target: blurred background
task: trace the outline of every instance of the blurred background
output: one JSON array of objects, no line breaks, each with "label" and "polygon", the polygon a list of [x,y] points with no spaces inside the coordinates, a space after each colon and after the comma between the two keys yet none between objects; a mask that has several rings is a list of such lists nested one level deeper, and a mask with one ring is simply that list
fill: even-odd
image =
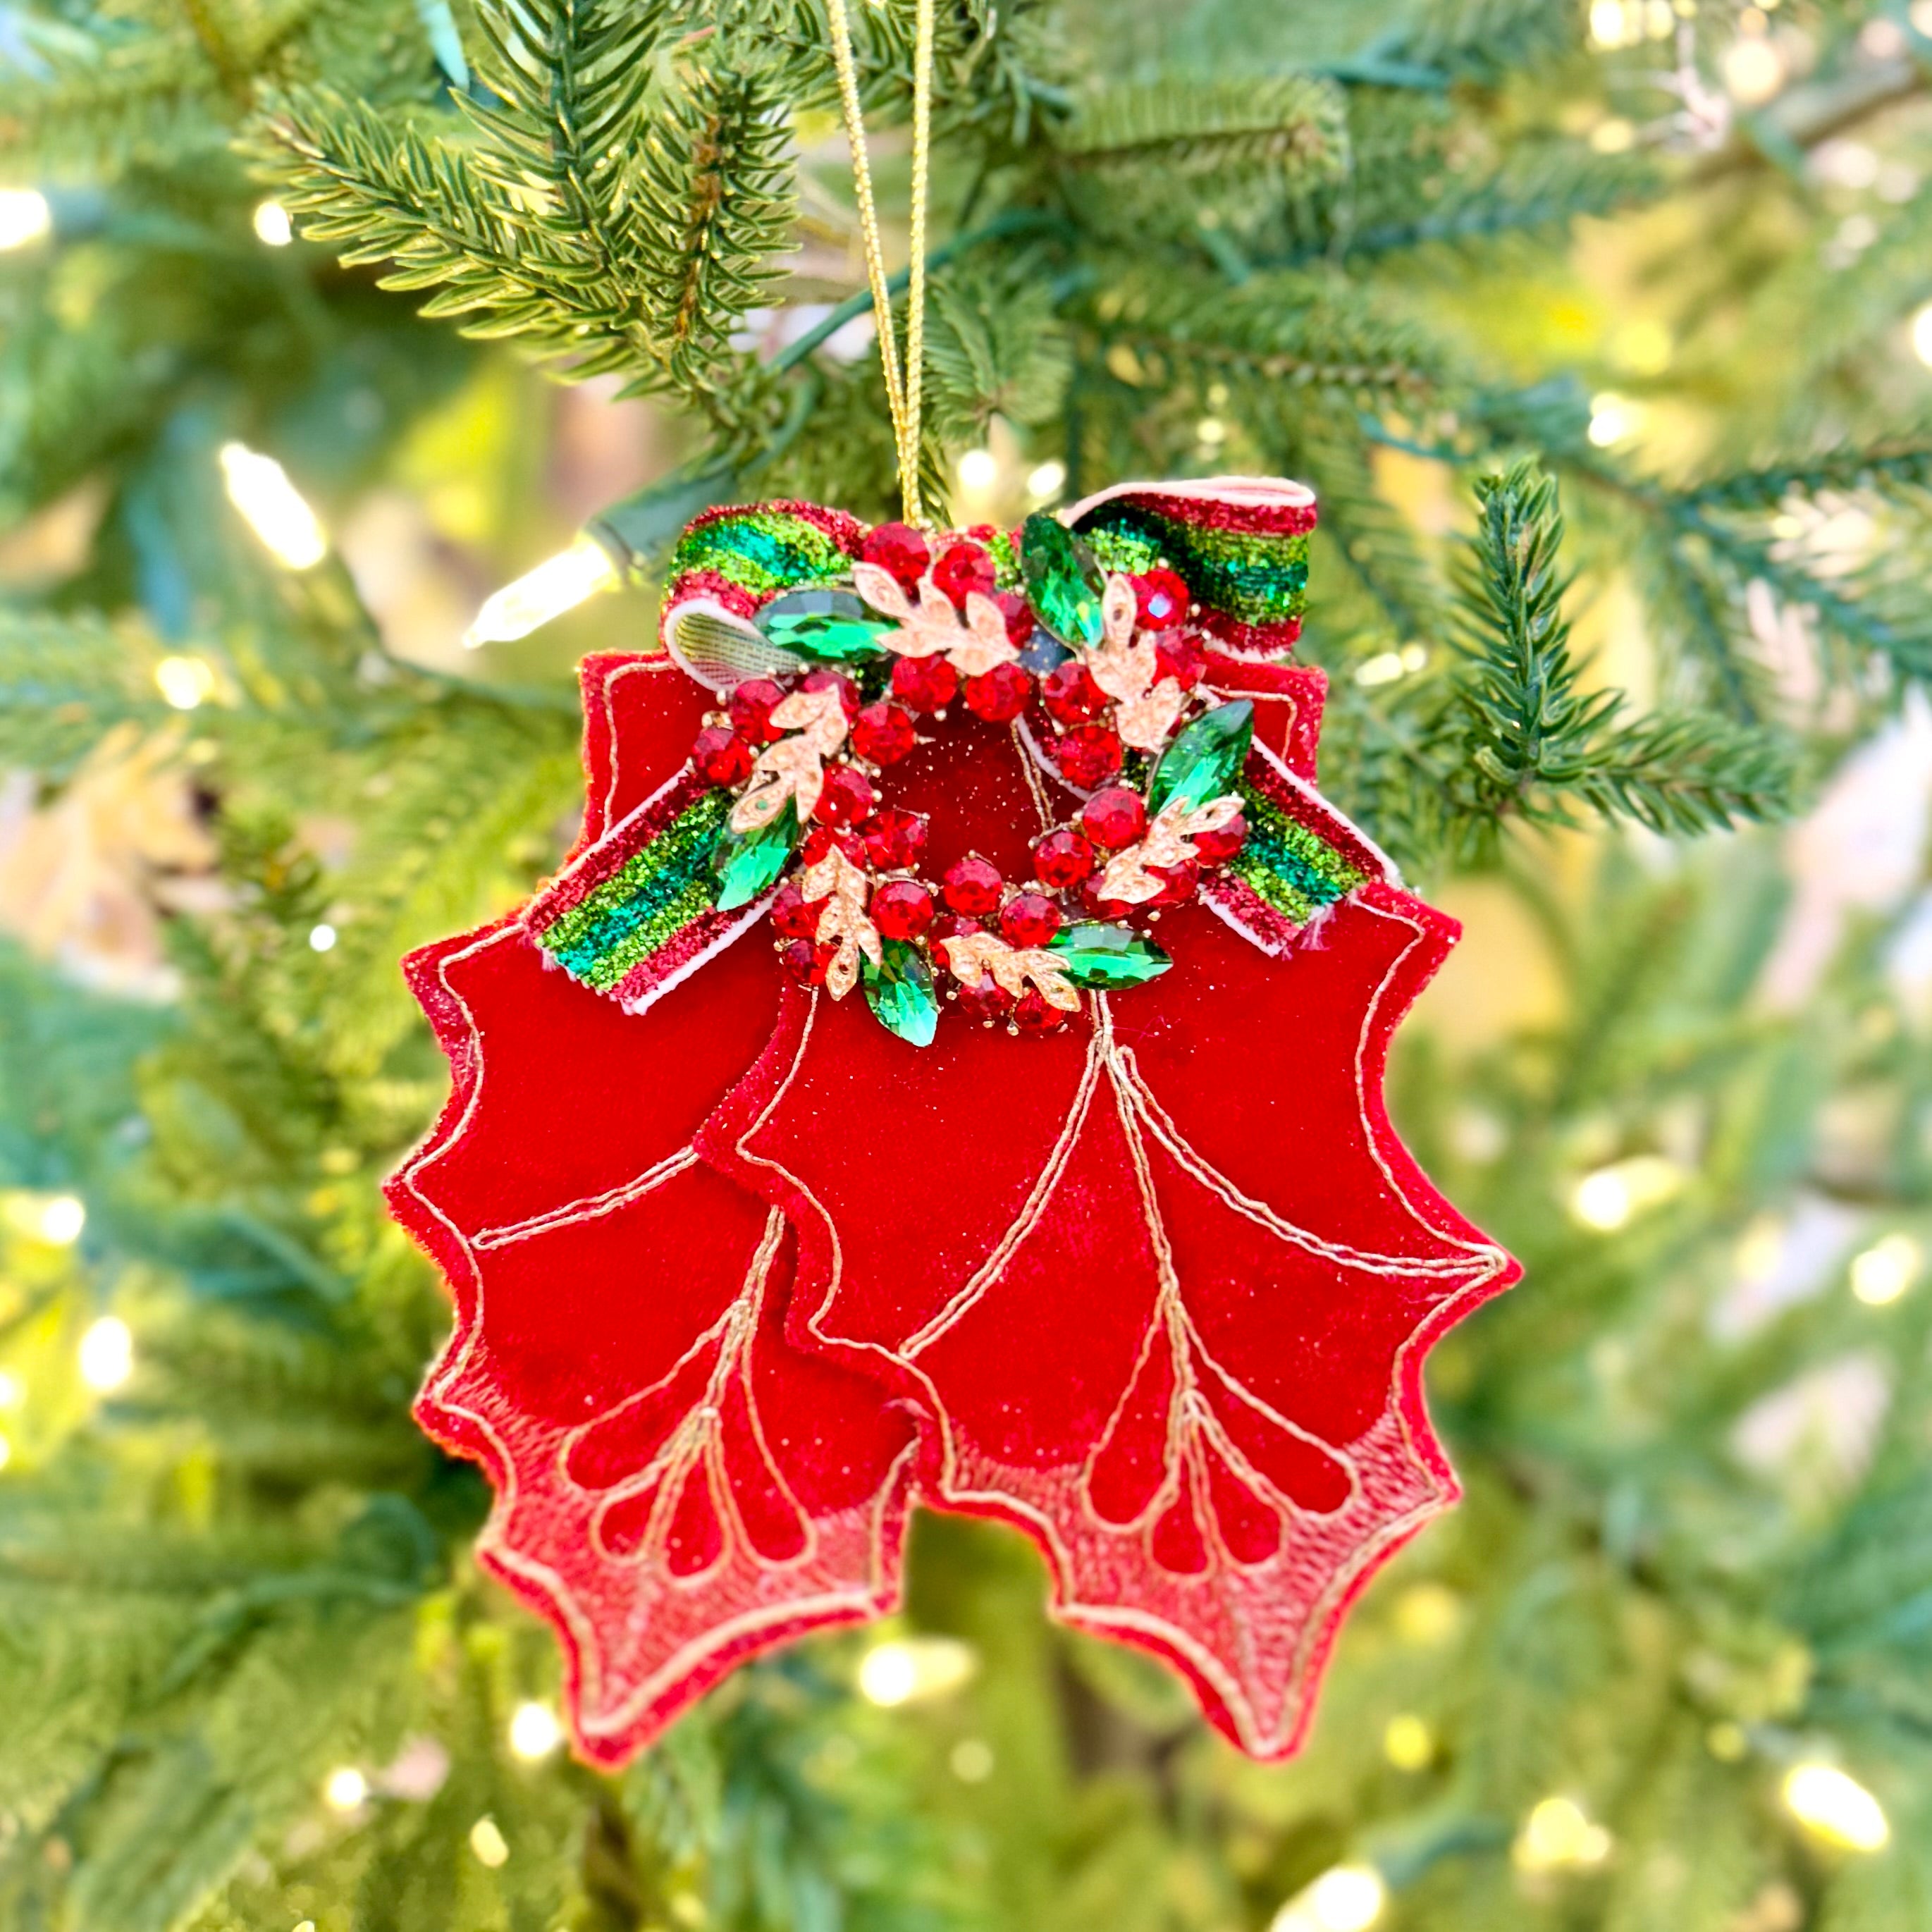
[{"label": "blurred background", "polygon": [[[1427,1388],[1468,1496],[1380,1576],[1343,1633],[1309,1749],[1286,1767],[1244,1762],[1157,1666],[1048,1626],[1030,1549],[992,1527],[922,1517],[902,1618],[742,1670],[621,1778],[592,1774],[561,1747],[553,1642],[470,1562],[486,1492],[416,1434],[407,1405],[447,1324],[440,1284],[381,1209],[378,1184],[435,1114],[446,1075],[396,970],[404,950],[510,907],[561,857],[581,808],[574,662],[588,650],[649,650],[662,544],[704,502],[791,493],[889,514],[892,453],[820,12],[811,4],[458,6],[424,0],[6,0],[0,21],[0,1924],[54,1932],[727,1928],[727,1932],[1493,1932],[1496,1928],[1908,1932],[1932,1924],[1932,719],[1920,688],[1932,668],[1932,0],[952,0],[942,10],[929,465],[956,522],[1010,518],[1126,477],[1285,471],[1322,493],[1304,656],[1333,681],[1323,782],[1466,934],[1398,1040],[1394,1111],[1425,1167],[1527,1273],[1436,1351]],[[1567,622],[1512,659],[1510,592],[1477,538],[1476,479],[1528,456],[1557,484]],[[559,266],[570,211],[547,162],[580,106],[561,51],[590,30],[617,34],[583,148],[643,212],[590,296]],[[904,260],[908,0],[868,0],[860,51],[894,265]],[[704,86],[754,89],[722,160],[691,133]],[[766,193],[713,247],[742,286],[706,284],[694,207]]]}]

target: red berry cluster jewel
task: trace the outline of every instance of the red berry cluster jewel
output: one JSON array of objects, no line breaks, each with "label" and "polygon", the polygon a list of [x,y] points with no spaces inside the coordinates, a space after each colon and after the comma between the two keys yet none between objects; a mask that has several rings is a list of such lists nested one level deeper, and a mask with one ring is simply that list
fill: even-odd
[{"label": "red berry cluster jewel", "polygon": [[[1017,1033],[1054,1031],[1079,1010],[1078,987],[1127,987],[1166,969],[1167,956],[1129,923],[1194,897],[1203,871],[1226,863],[1246,837],[1234,784],[1246,752],[1246,707],[1222,705],[1202,687],[1208,658],[1184,580],[1166,567],[1107,578],[1070,538],[1061,547],[1064,596],[1044,591],[1028,554],[1034,602],[1018,590],[1018,544],[988,529],[933,537],[903,524],[887,524],[866,536],[853,570],[854,592],[817,593],[841,610],[838,664],[741,681],[699,734],[692,757],[698,772],[733,798],[717,862],[736,904],[756,896],[784,873],[769,908],[782,965],[795,981],[842,997],[862,978],[881,1020],[910,1039],[929,1040],[938,986],[966,1016]],[[990,722],[1028,719],[1028,735],[1064,784],[1084,798],[1076,813],[1034,843],[1031,879],[1010,880],[977,854],[957,860],[937,883],[920,876],[928,823],[887,801],[892,772],[958,704]],[[1189,769],[1171,781],[1169,760]]]}]

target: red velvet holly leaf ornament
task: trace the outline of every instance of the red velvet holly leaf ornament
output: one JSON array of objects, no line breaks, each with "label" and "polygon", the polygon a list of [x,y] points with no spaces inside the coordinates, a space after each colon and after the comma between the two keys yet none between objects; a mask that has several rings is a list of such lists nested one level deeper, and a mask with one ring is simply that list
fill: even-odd
[{"label": "red velvet holly leaf ornament", "polygon": [[[1433,1192],[1392,1132],[1380,1094],[1388,1036],[1455,934],[1313,788],[1322,677],[1280,662],[1298,632],[1313,499],[1297,484],[1230,479],[1120,488],[1018,532],[935,535],[793,502],[707,512],[680,541],[663,607],[667,658],[594,660],[587,668],[585,836],[560,874],[512,921],[416,955],[410,969],[456,1073],[450,1108],[391,1196],[452,1281],[458,1331],[418,1404],[431,1432],[484,1463],[500,1492],[484,1558],[554,1618],[572,1658],[574,1726],[587,1754],[615,1762],[741,1654],[892,1601],[908,1486],[933,1504],[1016,1522],[1048,1556],[1059,1615],[1172,1660],[1231,1738],[1264,1758],[1293,1749],[1342,1610],[1377,1563],[1455,1492],[1420,1402],[1420,1358],[1447,1325],[1514,1276],[1514,1265]],[[768,920],[772,944],[734,944]]]},{"label": "red velvet holly leaf ornament", "polygon": [[498,1496],[478,1548],[482,1562],[555,1624],[568,1660],[568,1712],[578,1746],[592,1762],[617,1764],[740,1658],[806,1630],[874,1615],[895,1600],[911,1428],[866,1378],[788,1343],[783,1332],[794,1248],[783,1218],[700,1163],[690,1149],[693,1132],[766,1042],[776,1009],[779,980],[768,948],[740,946],[718,958],[715,912],[686,922],[680,973],[661,973],[648,1010],[632,1012],[556,968],[534,937],[563,898],[595,896],[688,801],[690,751],[708,696],[662,658],[592,659],[584,668],[588,796],[584,840],[561,882],[521,915],[414,954],[405,969],[452,1063],[454,1090],[434,1132],[388,1186],[393,1210],[442,1267],[457,1300],[456,1330],[416,1403],[418,1420],[437,1440],[483,1464]]}]

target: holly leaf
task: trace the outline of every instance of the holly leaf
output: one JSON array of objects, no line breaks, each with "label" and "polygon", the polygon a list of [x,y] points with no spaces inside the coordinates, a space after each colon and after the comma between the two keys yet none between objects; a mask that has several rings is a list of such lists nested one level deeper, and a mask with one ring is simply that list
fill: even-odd
[{"label": "holly leaf", "polygon": [[[1384,862],[1299,778],[1261,752],[1270,785],[1292,788],[1296,811],[1371,874],[1273,956],[1256,938],[1197,904],[1168,913],[1160,930],[1173,969],[1148,986],[1095,998],[1060,1030],[1020,1046],[996,1032],[950,1026],[918,1057],[828,1001],[789,988],[771,1050],[698,1137],[706,1158],[790,1216],[800,1243],[791,1332],[808,1346],[868,1352],[931,1422],[920,1492],[935,1506],[1006,1520],[1030,1534],[1048,1558],[1060,1618],[1156,1652],[1184,1671],[1210,1718],[1247,1751],[1265,1759],[1292,1752],[1309,1724],[1316,1682],[1343,1610],[1374,1568],[1457,1493],[1421,1400],[1420,1361],[1436,1336],[1516,1276],[1516,1264],[1437,1195],[1393,1132],[1380,1090],[1389,1035],[1456,935],[1454,923],[1400,890]],[[1019,753],[993,734],[965,734],[922,749],[918,783],[953,806],[934,830],[1019,877],[1034,832]],[[1274,704],[1297,694],[1273,671],[1255,680]]]},{"label": "holly leaf", "polygon": [[[526,913],[422,950],[405,965],[453,1070],[451,1100],[430,1138],[388,1184],[393,1211],[443,1268],[457,1304],[454,1332],[416,1402],[418,1419],[437,1441],[482,1463],[498,1493],[478,1550],[481,1562],[554,1624],[567,1654],[569,1716],[580,1750],[596,1763],[619,1763],[740,1658],[809,1629],[874,1616],[896,1600],[912,1430],[866,1378],[788,1342],[782,1329],[794,1250],[782,1218],[700,1162],[692,1134],[766,1042],[778,1006],[778,976],[769,948],[731,946],[636,1013],[550,966],[525,922]],[[585,666],[586,813],[574,867],[599,866],[682,769],[709,696],[662,660],[603,658]]]}]

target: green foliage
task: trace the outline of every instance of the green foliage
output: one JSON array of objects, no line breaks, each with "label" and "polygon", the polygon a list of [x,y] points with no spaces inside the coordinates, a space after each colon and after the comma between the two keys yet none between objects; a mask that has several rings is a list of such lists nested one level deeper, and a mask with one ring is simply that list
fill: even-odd
[{"label": "green foliage", "polygon": [[1454,763],[1463,779],[1450,788],[1455,808],[1479,826],[1514,814],[1534,824],[1572,824],[1578,806],[1634,818],[1654,832],[1685,834],[1780,812],[1791,788],[1790,760],[1775,740],[1714,716],[1624,719],[1618,693],[1582,694],[1561,607],[1565,589],[1559,556],[1564,528],[1554,482],[1526,461],[1479,483],[1480,523],[1461,592],[1470,620],[1462,650],[1469,668],[1456,693],[1466,724]]},{"label": "green foliage", "polygon": [[694,386],[725,355],[730,329],[776,280],[769,260],[788,245],[791,203],[784,190],[786,134],[781,98],[767,83],[754,77],[706,74],[676,99],[646,136],[640,182],[641,260],[650,265],[642,292],[644,307],[671,382],[680,388]]}]

